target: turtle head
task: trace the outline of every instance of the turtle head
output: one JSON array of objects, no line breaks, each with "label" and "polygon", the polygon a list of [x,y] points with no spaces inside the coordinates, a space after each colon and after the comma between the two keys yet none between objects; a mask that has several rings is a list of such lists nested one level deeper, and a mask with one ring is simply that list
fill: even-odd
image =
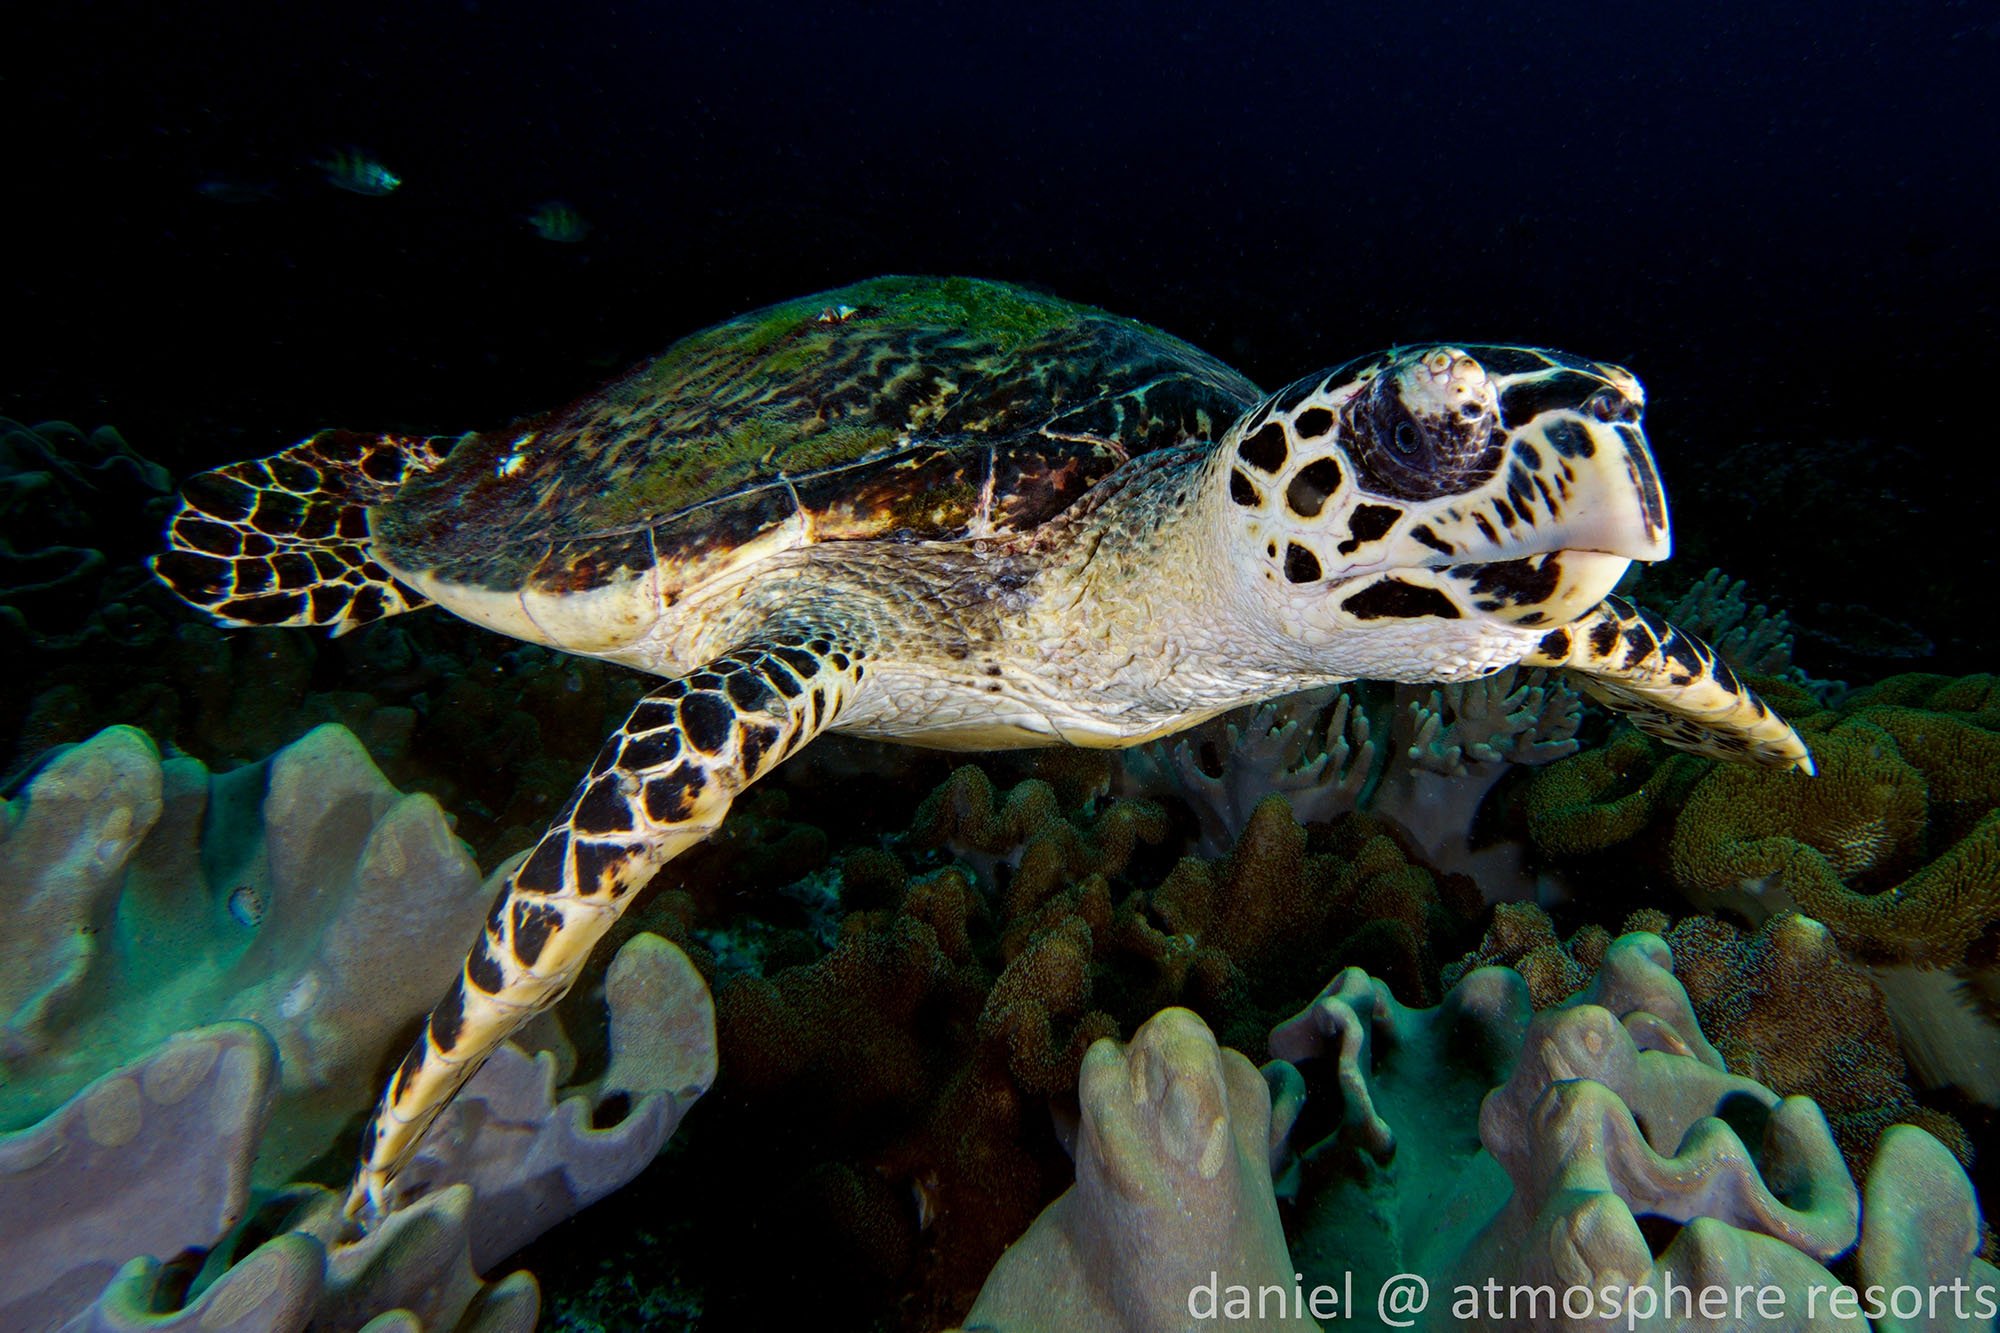
[{"label": "turtle head", "polygon": [[1482,672],[1506,663],[1509,646],[1584,615],[1610,591],[1632,562],[1663,559],[1671,549],[1664,500],[1640,421],[1645,394],[1636,378],[1621,368],[1530,348],[1431,345],[1390,350],[1299,381],[1274,395],[1233,426],[1218,448],[1214,473],[1236,568],[1248,577],[1243,593],[1287,641],[1336,648],[1342,673],[1418,677]]}]

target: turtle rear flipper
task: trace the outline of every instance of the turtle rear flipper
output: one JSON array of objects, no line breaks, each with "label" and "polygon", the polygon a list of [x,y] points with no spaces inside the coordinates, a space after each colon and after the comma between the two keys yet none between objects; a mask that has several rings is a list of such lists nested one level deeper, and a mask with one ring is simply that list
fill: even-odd
[{"label": "turtle rear flipper", "polygon": [[1810,752],[1796,731],[1740,680],[1709,644],[1623,598],[1611,595],[1578,621],[1546,635],[1524,664],[1566,669],[1593,699],[1630,718],[1637,728],[1677,748],[1721,759],[1799,769],[1809,776],[1815,771]]},{"label": "turtle rear flipper", "polygon": [[167,525],[171,549],[150,562],[154,573],[178,596],[232,626],[332,626],[336,635],[380,618],[424,606],[429,599],[399,580],[372,557],[367,509],[388,500],[408,477],[437,468],[452,441],[327,430],[271,457],[237,463],[192,477],[182,489],[181,506]]}]

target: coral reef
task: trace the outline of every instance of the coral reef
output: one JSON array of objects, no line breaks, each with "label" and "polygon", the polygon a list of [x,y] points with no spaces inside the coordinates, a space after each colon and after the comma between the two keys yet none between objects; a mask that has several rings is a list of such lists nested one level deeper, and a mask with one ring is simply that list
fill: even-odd
[{"label": "coral reef", "polygon": [[173,483],[168,471],[140,455],[113,429],[105,426],[87,434],[65,421],[28,426],[0,418],[0,578],[0,647],[11,653],[129,646],[154,636],[163,622],[150,596],[140,596],[151,581],[143,565],[171,502]]},{"label": "coral reef", "polygon": [[1679,597],[1671,600],[1644,599],[1671,623],[1708,642],[1739,675],[1785,679],[1798,684],[1806,684],[1805,674],[1794,665],[1795,635],[1787,613],[1749,600],[1743,579],[1731,580],[1717,568],[1711,568]]},{"label": "coral reef", "polygon": [[1143,1024],[1126,1044],[1099,1040],[1083,1060],[1079,1081],[1080,1123],[1075,1135],[1076,1184],[1046,1209],[997,1263],[965,1321],[967,1328],[1002,1333],[1051,1333],[1084,1328],[1171,1332],[1189,1324],[1188,1295],[1219,1269],[1244,1284],[1290,1286],[1292,1271],[1271,1183],[1272,1158],[1289,1127],[1282,1115],[1274,1122],[1271,1092],[1252,1063],[1234,1050],[1220,1049],[1199,1018],[1185,1010],[1166,1009]]},{"label": "coral reef", "polygon": [[[1479,901],[1414,866],[1382,824],[1350,814],[1308,833],[1281,800],[1265,801],[1226,857],[1173,859],[1161,841],[1173,831],[1155,803],[1095,796],[1102,783],[1087,777],[1058,786],[1035,778],[998,788],[982,768],[959,768],[920,802],[910,830],[878,847],[867,837],[806,878],[835,882],[847,915],[831,950],[812,944],[809,930],[753,935],[764,947],[762,970],[716,971],[722,1071],[713,1097],[725,1108],[705,1118],[672,1191],[711,1200],[702,1225],[684,1238],[686,1272],[701,1273],[729,1260],[705,1247],[745,1226],[799,1261],[782,1277],[751,1291],[707,1291],[709,1318],[758,1324],[788,1299],[813,1299],[831,1322],[869,1318],[890,1304],[897,1326],[934,1328],[959,1317],[1002,1251],[1061,1190],[1071,1168],[1048,1129],[1050,1107],[1066,1107],[1093,1042],[1128,1035],[1159,1009],[1183,1005],[1238,1045],[1260,1044],[1270,1024],[1316,991],[1326,957],[1371,958],[1415,1001],[1433,997],[1437,940],[1471,942]],[[742,932],[725,914],[746,909],[709,885],[678,878],[630,913],[644,927],[685,941],[705,967],[713,956],[701,943]],[[659,1230],[658,1217],[633,1194],[607,1201],[633,1232]],[[776,834],[813,809],[809,793],[795,788]],[[776,1191],[800,1201],[778,1216],[757,1202]],[[798,1124],[797,1107],[814,1107],[809,1127]],[[550,1249],[543,1268],[572,1262]]]},{"label": "coral reef", "polygon": [[1539,853],[1574,882],[1624,889],[1658,881],[1698,908],[1757,922],[1794,910],[1824,923],[1847,957],[1863,965],[1886,994],[1905,1055],[1928,1086],[1954,1086],[1987,1105],[2000,1105],[2000,1026],[1991,1021],[1992,996],[2000,991],[2000,717],[1992,678],[1912,675],[1846,693],[1833,707],[1820,707],[1804,689],[1772,690],[1775,704],[1790,711],[1818,758],[1819,775],[1808,781],[1675,755],[1626,731],[1606,744],[1536,771],[1522,792],[1523,828]]},{"label": "coral reef", "polygon": [[1572,689],[1541,671],[1510,668],[1487,678],[1432,687],[1357,683],[1285,697],[1243,709],[1184,734],[1125,753],[1125,789],[1184,801],[1200,824],[1202,855],[1219,856],[1241,835],[1257,805],[1270,794],[1283,795],[1301,824],[1320,824],[1344,812],[1363,811],[1394,824],[1426,860],[1437,869],[1471,875],[1494,898],[1508,896],[1525,874],[1514,846],[1484,846],[1473,836],[1482,804],[1511,767],[1544,765],[1576,751],[1582,701]]},{"label": "coral reef", "polygon": [[348,1235],[339,1192],[307,1183],[253,1196],[249,1177],[275,1101],[280,1049],[254,1024],[235,1022],[175,1035],[137,1062],[106,1075],[40,1124],[0,1139],[0,1241],[14,1261],[0,1277],[0,1322],[9,1327],[160,1328],[302,1329],[356,1326],[527,1331],[535,1325],[539,1289],[525,1271],[488,1286],[478,1278],[545,1230],[628,1181],[649,1163],[715,1074],[713,1016],[705,987],[683,954],[656,937],[638,936],[621,951],[607,978],[612,1063],[601,1079],[556,1098],[551,1056],[531,1058],[509,1045],[479,1073],[422,1142],[398,1211],[363,1239]]},{"label": "coral reef", "polygon": [[0,1094],[0,1125],[18,1127],[45,1115],[106,1069],[130,1060],[176,1030],[232,1018],[255,1021],[278,1043],[281,1073],[279,1101],[258,1167],[260,1183],[278,1184],[319,1153],[339,1126],[369,1102],[378,1067],[450,980],[459,960],[437,941],[471,939],[492,896],[433,800],[400,794],[384,780],[350,732],[328,725],[261,763],[216,776],[192,759],[162,759],[144,733],[116,727],[53,758],[6,810],[0,881],[22,911],[0,950],[0,1039],[7,1084]]},{"label": "coral reef", "polygon": [[[1989,1327],[2000,1272],[1977,1258],[1979,1230],[1970,1184],[1950,1154],[1921,1130],[1902,1125],[1886,1135],[1859,1190],[1815,1103],[1728,1073],[1705,1038],[1659,936],[1635,932],[1609,943],[1595,979],[1573,1000],[1530,1016],[1525,982],[1509,969],[1477,968],[1433,1010],[1407,1010],[1360,969],[1345,969],[1307,1009],[1274,1030],[1263,1084],[1189,1015],[1169,1010],[1141,1029],[1128,1050],[1100,1041],[1083,1068],[1075,1185],[1003,1258],[967,1320],[968,1329],[1169,1328],[1216,1317],[1238,1328],[1316,1327],[1304,1314],[1345,1322],[1372,1313],[1341,1304],[1427,1279],[1427,1304],[1372,1309],[1387,1327],[1505,1330],[1666,1329],[1836,1329],[1895,1328]],[[1270,1200],[1297,1196],[1288,1253],[1272,1230]],[[1287,1138],[1311,1142],[1275,1186],[1269,1168],[1285,1158]],[[1844,1278],[1827,1267],[1852,1250],[1859,1258]],[[1219,1278],[1220,1310],[1197,1308]],[[1180,1208],[1158,1206],[1178,1188]]]},{"label": "coral reef", "polygon": [[390,787],[351,732],[328,725],[259,763],[216,776],[190,758],[163,759],[144,733],[116,727],[54,756],[0,813],[0,880],[21,912],[0,956],[6,1134],[0,1134],[0,1241],[11,1259],[0,1279],[0,1325],[26,1327],[285,1329],[332,1327],[531,1329],[539,1296],[526,1273],[488,1287],[477,1277],[559,1221],[623,1185],[650,1163],[715,1073],[714,1011],[703,979],[677,947],[647,934],[628,939],[603,977],[610,1019],[601,1074],[558,1095],[558,1062],[574,1058],[569,1037],[550,1021],[534,1029],[557,1053],[502,1049],[420,1142],[395,1217],[359,1242],[346,1234],[339,1193],[316,1184],[283,1184],[305,1169],[343,1172],[351,1150],[338,1142],[378,1087],[382,1066],[458,967],[456,940],[472,935],[491,896],[434,801]]},{"label": "coral reef", "polygon": [[[1919,1101],[1882,993],[1866,970],[1844,959],[1823,924],[1795,914],[1780,914],[1750,932],[1713,917],[1692,915],[1670,926],[1663,913],[1639,911],[1626,919],[1624,930],[1659,933],[1670,946],[1674,976],[1684,986],[1698,1021],[1731,1072],[1765,1085],[1782,1096],[1810,1096],[1824,1112],[1851,1170],[1859,1178],[1886,1130],[1897,1124],[1917,1125],[1939,1140],[1969,1168],[1974,1150],[1968,1131],[1948,1114]],[[1584,988],[1603,961],[1613,937],[1600,926],[1585,926],[1563,941],[1546,913],[1531,904],[1500,906],[1479,948],[1445,971],[1447,982],[1468,975],[1478,966],[1508,966],[1521,972],[1537,1011],[1566,1001]]]}]

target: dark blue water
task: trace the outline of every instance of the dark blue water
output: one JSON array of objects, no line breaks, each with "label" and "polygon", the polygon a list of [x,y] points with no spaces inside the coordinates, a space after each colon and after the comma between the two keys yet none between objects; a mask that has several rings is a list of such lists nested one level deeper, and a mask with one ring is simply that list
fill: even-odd
[{"label": "dark blue water", "polygon": [[[325,423],[454,431],[560,402],[687,330],[752,305],[883,271],[957,271],[1023,280],[1157,322],[1274,383],[1383,343],[1434,336],[1539,341],[1628,362],[1650,383],[1653,429],[1689,562],[1722,563],[1836,638],[1835,605],[1861,601],[1921,630],[1948,669],[1970,666],[1994,640],[1957,618],[1960,597],[1912,594],[1910,530],[1945,540],[1952,562],[1924,558],[1923,587],[1991,571],[1978,509],[1948,474],[1991,419],[2000,188],[1990,78],[2000,59],[2000,5],[1682,5],[1625,13],[1591,4],[1267,6],[655,5],[414,4],[402,6],[35,6],[6,20],[10,254],[3,281],[10,344],[0,412],[113,422],[176,468],[259,452]],[[367,148],[406,180],[392,197],[363,198],[327,188],[311,161],[349,143]],[[594,229],[575,247],[540,240],[522,218],[548,198],[568,200]],[[1753,498],[1760,460],[1799,464],[1828,484],[1806,495]],[[229,205],[196,192],[203,181],[257,187],[270,197]]]}]

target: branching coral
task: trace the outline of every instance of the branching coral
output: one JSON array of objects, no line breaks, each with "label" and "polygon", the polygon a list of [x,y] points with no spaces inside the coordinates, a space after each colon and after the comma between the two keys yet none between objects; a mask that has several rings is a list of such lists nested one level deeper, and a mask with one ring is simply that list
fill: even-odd
[{"label": "branching coral", "polygon": [[1377,767],[1377,750],[1365,710],[1356,711],[1357,691],[1343,686],[1297,693],[1243,708],[1185,734],[1123,752],[1127,781],[1141,792],[1178,795],[1194,810],[1200,825],[1199,853],[1206,856],[1221,856],[1238,838],[1257,805],[1273,793],[1285,797],[1298,821],[1310,824],[1356,808]]},{"label": "branching coral", "polygon": [[842,859],[842,895],[879,905],[851,914],[834,950],[812,963],[731,979],[717,991],[731,1135],[782,1135],[782,1106],[814,1105],[814,1142],[786,1139],[787,1151],[805,1153],[781,1174],[814,1182],[805,1198],[819,1223],[797,1241],[831,1230],[849,1239],[839,1289],[921,1272],[924,1301],[900,1317],[914,1327],[957,1316],[1005,1244],[1028,1225],[1066,1169],[1046,1130],[1048,1104],[1064,1102],[1094,1041],[1127,1033],[1162,1007],[1184,1005],[1241,1042],[1254,1040],[1317,985],[1315,959],[1338,953],[1375,960],[1415,997],[1427,994],[1430,940],[1469,921],[1475,901],[1450,899],[1377,823],[1352,815],[1308,835],[1281,799],[1265,801],[1226,858],[1180,860],[1160,878],[1146,847],[1160,813],[1144,801],[1062,809],[1048,786],[1030,781],[998,793],[979,770],[960,770],[926,801],[914,831],[891,844],[921,868],[916,874],[875,848]]},{"label": "branching coral", "polygon": [[1806,677],[1793,664],[1795,637],[1788,616],[1761,603],[1752,604],[1746,594],[1746,582],[1729,578],[1713,567],[1675,601],[1657,605],[1668,621],[1707,641],[1741,675],[1788,678],[1802,684]]},{"label": "branching coral", "polygon": [[1283,795],[1302,824],[1318,823],[1360,809],[1397,824],[1432,865],[1487,881],[1496,897],[1511,889],[1523,872],[1513,851],[1475,848],[1470,834],[1480,805],[1511,765],[1540,765],[1574,752],[1582,704],[1574,691],[1540,671],[1508,669],[1487,678],[1437,687],[1352,685],[1298,694],[1238,712],[1186,735],[1127,752],[1127,784],[1149,793],[1180,796],[1197,813],[1203,855],[1218,856],[1240,836],[1257,804],[1270,794]]}]

